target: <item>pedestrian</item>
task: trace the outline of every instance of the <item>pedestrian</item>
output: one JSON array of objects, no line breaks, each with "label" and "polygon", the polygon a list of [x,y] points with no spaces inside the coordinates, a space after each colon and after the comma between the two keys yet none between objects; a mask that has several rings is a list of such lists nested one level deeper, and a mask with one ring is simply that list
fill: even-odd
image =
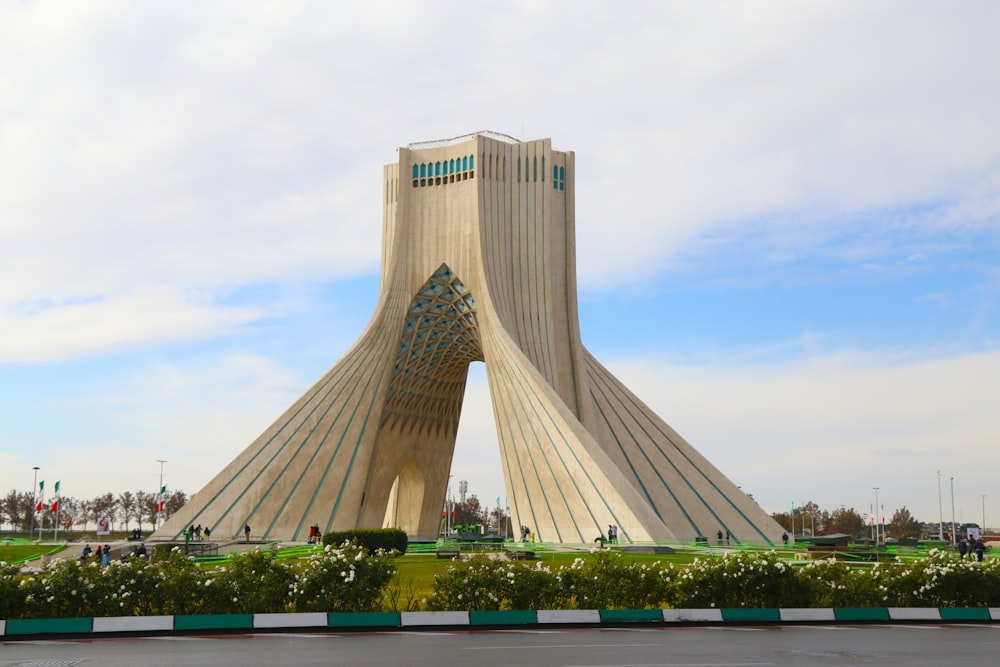
[{"label": "pedestrian", "polygon": [[206,540],[209,540],[211,532],[209,527],[206,526],[204,529],[204,535]]},{"label": "pedestrian", "polygon": [[721,546],[722,543],[723,537],[723,531],[720,529],[717,533],[718,542]]},{"label": "pedestrian", "polygon": [[249,543],[250,539],[251,531],[249,524],[245,524],[244,529],[245,539],[246,543]]},{"label": "pedestrian", "polygon": [[789,538],[787,532],[783,532],[782,539],[785,546],[789,545],[788,544]]},{"label": "pedestrian", "polygon": [[973,548],[977,561],[982,562],[984,558],[985,545],[982,538],[977,539]]},{"label": "pedestrian", "polygon": [[110,553],[110,548],[108,544],[105,544],[101,551],[101,563],[102,567],[109,565]]},{"label": "pedestrian", "polygon": [[959,543],[958,546],[960,557],[963,558],[965,557],[968,551],[968,546],[966,538],[962,538]]},{"label": "pedestrian", "polygon": [[88,542],[82,550],[82,554],[80,558],[81,562],[86,563],[87,559],[92,555],[92,549]]},{"label": "pedestrian", "polygon": [[725,532],[725,536],[726,544],[729,545],[730,543],[730,539],[731,535],[729,530],[727,529]]}]

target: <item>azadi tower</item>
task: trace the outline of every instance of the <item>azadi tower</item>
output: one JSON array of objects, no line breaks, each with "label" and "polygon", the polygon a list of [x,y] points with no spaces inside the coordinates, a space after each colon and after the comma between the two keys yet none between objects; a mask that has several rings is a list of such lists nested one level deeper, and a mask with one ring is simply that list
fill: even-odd
[{"label": "azadi tower", "polygon": [[483,132],[448,140],[415,144],[399,149],[399,160],[383,171],[383,237],[379,299],[370,323],[344,357],[158,531],[156,538],[173,539],[191,524],[209,525],[216,536],[234,536],[248,523],[255,537],[303,541],[314,523],[324,532],[361,527],[400,527],[413,537],[437,538],[470,362],[481,361],[486,367],[512,523],[529,526],[541,542],[590,543],[611,524],[619,526],[619,542],[686,541],[728,530],[735,540],[774,544],[783,531],[766,513],[632,393],[588,352],[581,342],[577,310],[575,252],[574,153],[553,150],[550,139],[521,142],[497,133]]}]

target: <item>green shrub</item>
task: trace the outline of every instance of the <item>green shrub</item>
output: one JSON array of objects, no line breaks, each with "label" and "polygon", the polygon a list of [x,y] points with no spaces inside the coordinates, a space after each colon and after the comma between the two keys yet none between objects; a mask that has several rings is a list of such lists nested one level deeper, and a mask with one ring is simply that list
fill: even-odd
[{"label": "green shrub", "polygon": [[509,609],[544,609],[557,608],[569,602],[559,572],[554,573],[541,563],[509,562],[481,555],[458,561],[443,572],[434,576],[434,590],[426,602],[428,610],[466,610],[475,611]]},{"label": "green shrub", "polygon": [[760,608],[803,607],[809,605],[809,587],[803,580],[799,579],[791,566],[774,552],[759,554],[740,552],[730,552],[720,558],[697,559],[688,566],[687,571],[678,577],[675,606],[686,608]]},{"label": "green shrub", "polygon": [[295,569],[276,558],[276,554],[272,549],[250,551],[231,557],[226,566],[219,571],[217,577],[218,584],[217,589],[224,591],[227,599],[224,605],[228,613],[274,613],[287,611],[292,604],[292,586],[295,581]]},{"label": "green shrub", "polygon": [[0,561],[0,619],[18,618],[24,608],[27,592],[19,575],[19,566],[17,565]]},{"label": "green shrub", "polygon": [[327,533],[322,540],[323,544],[336,547],[348,542],[355,542],[368,550],[370,555],[381,549],[387,552],[395,551],[402,555],[406,552],[408,543],[406,533],[400,529],[390,528],[383,529],[357,529]]},{"label": "green shrub", "polygon": [[562,570],[562,581],[576,608],[587,609],[637,609],[669,606],[675,596],[675,578],[681,573],[671,565],[656,561],[639,563],[625,559],[620,553],[598,550],[585,559],[577,558],[572,565]]},{"label": "green shrub", "polygon": [[299,565],[289,589],[294,611],[302,612],[315,611],[349,612],[378,611],[385,590],[396,571],[396,566],[385,551],[379,550],[370,555],[365,548],[349,541],[338,548],[328,545]]},{"label": "green shrub", "polygon": [[797,578],[805,585],[807,600],[806,606],[817,608],[830,608],[875,607],[884,606],[878,584],[869,571],[856,568],[843,561],[832,558],[809,561],[796,571]]}]

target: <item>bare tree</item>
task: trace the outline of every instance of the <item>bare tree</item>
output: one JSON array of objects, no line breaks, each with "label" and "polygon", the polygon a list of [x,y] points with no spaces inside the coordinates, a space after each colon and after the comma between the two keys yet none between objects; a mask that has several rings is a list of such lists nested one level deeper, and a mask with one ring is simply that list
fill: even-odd
[{"label": "bare tree", "polygon": [[181,509],[186,503],[189,497],[182,491],[178,490],[171,493],[166,500],[165,507],[164,518],[168,518]]},{"label": "bare tree", "polygon": [[117,496],[117,505],[118,515],[122,522],[122,527],[128,531],[131,519],[135,517],[137,512],[137,508],[135,496],[129,491],[124,491]]},{"label": "bare tree", "polygon": [[77,508],[74,524],[86,531],[92,512],[92,502],[88,500],[80,500],[76,502]]},{"label": "bare tree", "polygon": [[155,516],[156,494],[141,490],[135,492],[136,508],[136,517],[138,521],[138,527],[141,532],[143,521],[147,521],[151,524],[155,524]]},{"label": "bare tree", "polygon": [[107,517],[111,518],[115,516],[116,505],[117,503],[113,494],[109,492],[97,497],[92,500],[92,514],[95,521],[102,517]]},{"label": "bare tree", "polygon": [[4,512],[11,527],[16,530],[25,531],[30,530],[30,524],[31,514],[34,508],[34,500],[30,492],[18,492],[12,489],[3,499],[2,503]]}]

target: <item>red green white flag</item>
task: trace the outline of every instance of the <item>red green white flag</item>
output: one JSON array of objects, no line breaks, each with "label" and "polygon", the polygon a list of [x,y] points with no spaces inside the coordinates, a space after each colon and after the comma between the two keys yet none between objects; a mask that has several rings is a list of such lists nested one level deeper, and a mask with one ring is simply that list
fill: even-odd
[{"label": "red green white flag", "polygon": [[166,486],[162,486],[156,500],[155,509],[155,513],[161,513],[165,510],[166,492]]},{"label": "red green white flag", "polygon": [[35,511],[37,512],[42,510],[44,505],[44,480],[38,483],[40,484],[36,493],[35,504]]},{"label": "red green white flag", "polygon": [[54,489],[53,488],[54,495],[51,506],[51,510],[53,513],[57,513],[59,508],[60,500],[60,481],[55,482]]}]

